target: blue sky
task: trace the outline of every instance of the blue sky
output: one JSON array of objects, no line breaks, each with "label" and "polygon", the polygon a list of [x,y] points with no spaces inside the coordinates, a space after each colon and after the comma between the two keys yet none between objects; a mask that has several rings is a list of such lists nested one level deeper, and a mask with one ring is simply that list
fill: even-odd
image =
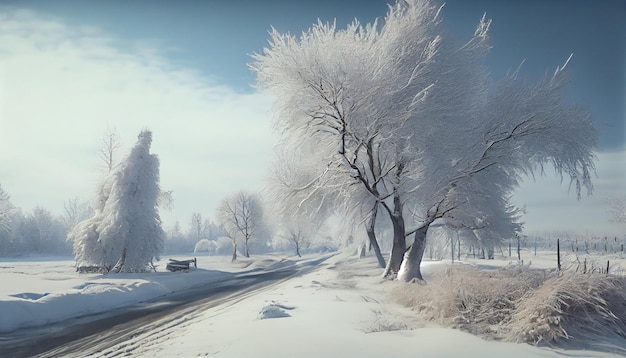
[{"label": "blue sky", "polygon": [[[72,25],[95,25],[128,41],[153,41],[154,45],[169,50],[166,57],[176,63],[197,69],[217,82],[229,85],[239,91],[250,91],[255,78],[246,65],[250,60],[249,54],[261,51],[267,42],[267,32],[271,25],[282,32],[300,33],[318,19],[329,22],[336,18],[340,27],[357,18],[364,23],[385,16],[388,0],[349,1],[345,0],[287,1],[261,1],[239,0],[229,1],[167,0],[95,1],[60,0],[54,1],[6,1],[2,2],[61,17]],[[456,36],[466,39],[470,36],[483,13],[493,19],[491,37],[493,48],[487,59],[487,64],[495,78],[500,78],[526,60],[521,70],[524,77],[535,80],[564,62],[570,54],[575,53],[571,63],[572,81],[569,96],[570,100],[589,107],[596,119],[601,136],[600,149],[610,150],[622,147],[626,139],[626,20],[626,2],[619,0],[590,1],[586,0],[536,0],[514,1],[482,0],[451,0],[446,2],[443,13],[444,25]]]},{"label": "blue sky", "polygon": [[[228,190],[259,189],[272,155],[270,99],[253,89],[254,77],[247,67],[251,53],[263,51],[271,25],[282,32],[300,33],[318,20],[337,21],[340,28],[357,17],[363,24],[385,16],[387,0],[351,1],[344,0],[288,1],[198,1],[132,0],[86,1],[0,0],[0,35],[0,76],[0,102],[5,91],[5,109],[0,109],[0,182],[17,204],[28,210],[38,204],[60,213],[63,201],[76,196],[86,199],[98,180],[94,148],[108,124],[119,128],[127,151],[143,126],[154,130],[154,150],[162,159],[162,186],[174,191],[177,202],[174,213],[163,213],[166,220],[187,223],[193,211],[213,216],[213,209]],[[520,75],[534,82],[575,54],[569,65],[572,77],[567,100],[590,108],[600,134],[601,163],[593,202],[580,203],[567,194],[567,187],[549,178],[520,188],[519,205],[528,205],[527,226],[537,230],[567,228],[572,217],[587,216],[591,222],[602,221],[602,199],[624,193],[624,155],[626,131],[626,1],[553,0],[549,1],[447,0],[442,14],[445,27],[455,36],[468,39],[484,12],[493,20],[490,34],[493,47],[485,63],[496,79],[525,61]],[[36,179],[51,172],[66,173],[50,177],[50,190],[43,187]],[[62,129],[65,124],[72,132],[57,132],[56,141],[42,136]],[[594,213],[571,212],[582,206]],[[40,128],[41,139],[34,134],[32,128]],[[40,158],[42,150],[50,154],[46,160]]]}]

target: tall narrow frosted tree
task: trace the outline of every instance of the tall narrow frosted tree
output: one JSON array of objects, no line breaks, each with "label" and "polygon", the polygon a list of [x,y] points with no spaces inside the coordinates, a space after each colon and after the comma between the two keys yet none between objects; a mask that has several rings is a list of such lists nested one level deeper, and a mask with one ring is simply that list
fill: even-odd
[{"label": "tall narrow frosted tree", "polygon": [[80,266],[90,264],[125,272],[140,272],[149,269],[153,259],[162,252],[164,236],[158,211],[159,183],[159,161],[157,156],[150,153],[152,133],[146,130],[139,134],[138,141],[129,154],[101,187],[98,194],[99,205],[94,216],[80,223],[70,234],[74,241],[74,248],[77,262]]},{"label": "tall narrow frosted tree", "polygon": [[[439,6],[427,0],[401,0],[391,7],[382,24],[362,25],[356,21],[345,29],[337,29],[335,24],[318,23],[298,37],[273,30],[268,48],[255,56],[251,66],[260,84],[275,94],[276,126],[282,135],[286,151],[292,151],[303,143],[315,148],[314,155],[301,157],[300,166],[312,167],[317,179],[304,186],[291,185],[286,188],[306,200],[319,200],[319,193],[328,193],[356,212],[370,213],[371,220],[364,220],[369,234],[376,235],[368,223],[374,223],[376,210],[380,208],[386,213],[393,230],[393,245],[384,275],[405,280],[421,279],[420,264],[429,227],[435,222],[449,222],[454,227],[466,227],[477,231],[479,239],[491,241],[497,237],[511,237],[518,229],[516,210],[512,210],[508,199],[522,177],[551,165],[560,176],[569,176],[578,194],[586,187],[590,193],[596,135],[589,113],[577,107],[564,105],[562,99],[567,80],[564,65],[537,85],[529,85],[515,75],[494,86],[482,62],[488,51],[488,32],[490,21],[483,17],[469,41],[460,43],[442,29]],[[414,238],[406,256],[408,237]]]}]

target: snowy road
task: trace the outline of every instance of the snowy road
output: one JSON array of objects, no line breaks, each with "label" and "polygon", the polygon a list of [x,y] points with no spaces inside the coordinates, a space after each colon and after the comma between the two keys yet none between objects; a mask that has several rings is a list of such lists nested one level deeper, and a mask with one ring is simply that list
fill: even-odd
[{"label": "snowy road", "polygon": [[[23,329],[0,337],[0,352],[6,357],[30,357],[87,356],[127,341],[138,335],[149,336],[165,336],[169,330],[176,329],[207,309],[218,305],[233,304],[242,299],[262,292],[294,276],[302,273],[302,268],[289,267],[269,272],[234,274],[230,277],[216,282],[173,294],[109,313],[87,316],[36,328]],[[132,350],[132,342],[128,346],[122,353]]]}]

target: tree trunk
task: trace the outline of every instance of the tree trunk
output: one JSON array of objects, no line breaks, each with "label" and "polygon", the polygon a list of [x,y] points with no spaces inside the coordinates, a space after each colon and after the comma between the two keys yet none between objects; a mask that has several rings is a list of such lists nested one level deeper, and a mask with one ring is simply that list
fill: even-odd
[{"label": "tree trunk", "polygon": [[377,202],[372,210],[371,216],[369,222],[366,226],[366,230],[369,240],[369,246],[371,251],[373,249],[379,264],[381,268],[385,268],[386,266],[385,260],[382,254],[376,238],[375,231],[375,225],[377,213],[378,204]]},{"label": "tree trunk", "polygon": [[302,257],[301,256],[299,249],[299,245],[298,241],[295,241],[295,243],[296,253],[298,257]]},{"label": "tree trunk", "polygon": [[121,272],[125,264],[125,263],[127,248],[124,248],[122,254],[122,255],[118,261],[115,265],[112,270],[112,272],[118,273]]},{"label": "tree trunk", "polygon": [[402,205],[399,196],[395,195],[394,198],[394,211],[389,215],[392,222],[394,238],[389,260],[383,275],[384,278],[393,278],[399,272],[406,249],[405,228],[404,219],[402,215]]},{"label": "tree trunk", "polygon": [[236,261],[237,257],[237,245],[234,239],[233,242],[233,252],[231,262],[232,262]]},{"label": "tree trunk", "polygon": [[398,280],[408,282],[414,279],[423,280],[420,267],[424,252],[427,233],[430,223],[426,223],[415,232],[415,239],[410,249],[407,253],[403,261],[400,269],[398,273]]},{"label": "tree trunk", "polygon": [[245,241],[245,257],[248,258],[250,257],[249,253],[248,242],[249,238],[246,238]]}]

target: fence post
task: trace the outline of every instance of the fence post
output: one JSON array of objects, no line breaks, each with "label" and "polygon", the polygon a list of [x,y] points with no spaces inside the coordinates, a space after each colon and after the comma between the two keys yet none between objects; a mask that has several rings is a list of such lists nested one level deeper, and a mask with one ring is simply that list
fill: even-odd
[{"label": "fence post", "polygon": [[558,269],[560,272],[561,268],[560,251],[560,241],[557,237],[557,263]]}]

